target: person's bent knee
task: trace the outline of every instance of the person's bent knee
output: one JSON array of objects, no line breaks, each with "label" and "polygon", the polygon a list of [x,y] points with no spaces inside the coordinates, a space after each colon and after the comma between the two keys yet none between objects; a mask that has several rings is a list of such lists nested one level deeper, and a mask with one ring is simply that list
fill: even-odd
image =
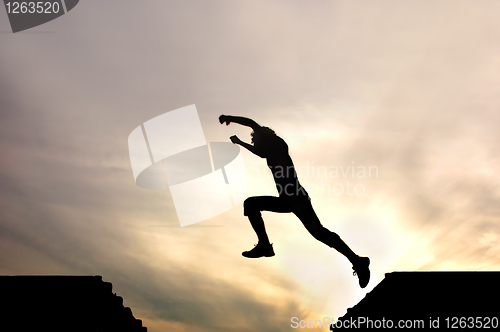
[{"label": "person's bent knee", "polygon": [[310,230],[310,232],[313,236],[315,238],[320,241],[325,243],[328,242],[328,243],[333,242],[338,242],[340,239],[339,235],[326,229],[326,228],[322,226],[320,227],[314,228]]},{"label": "person's bent knee", "polygon": [[321,226],[312,226],[314,227],[309,227],[307,228],[311,235],[318,240],[320,240],[320,238],[324,237],[325,233],[325,228]]},{"label": "person's bent knee", "polygon": [[325,232],[322,236],[320,241],[321,241],[331,247],[336,248],[342,241],[339,235],[333,232],[327,230],[328,233]]},{"label": "person's bent knee", "polygon": [[243,204],[244,211],[244,215],[247,216],[251,216],[256,215],[260,216],[261,215],[260,210],[256,203],[255,197],[250,197],[246,199]]}]

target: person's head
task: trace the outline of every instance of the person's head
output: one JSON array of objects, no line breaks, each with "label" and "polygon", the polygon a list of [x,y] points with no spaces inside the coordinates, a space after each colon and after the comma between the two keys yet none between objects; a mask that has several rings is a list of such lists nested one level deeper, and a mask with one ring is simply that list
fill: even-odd
[{"label": "person's head", "polygon": [[253,131],[251,134],[252,138],[251,140],[252,144],[256,145],[257,146],[263,143],[270,138],[274,137],[277,135],[276,134],[271,128],[267,127],[260,127],[257,131]]}]

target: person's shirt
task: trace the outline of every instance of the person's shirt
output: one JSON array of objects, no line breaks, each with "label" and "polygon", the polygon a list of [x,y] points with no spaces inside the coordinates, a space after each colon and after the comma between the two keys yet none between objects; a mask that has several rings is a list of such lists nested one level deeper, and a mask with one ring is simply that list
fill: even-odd
[{"label": "person's shirt", "polygon": [[280,197],[301,197],[310,198],[304,188],[300,185],[295,168],[289,153],[288,146],[284,140],[278,136],[274,135],[266,139],[265,143],[260,151],[262,156],[266,158],[267,164],[271,171]]}]

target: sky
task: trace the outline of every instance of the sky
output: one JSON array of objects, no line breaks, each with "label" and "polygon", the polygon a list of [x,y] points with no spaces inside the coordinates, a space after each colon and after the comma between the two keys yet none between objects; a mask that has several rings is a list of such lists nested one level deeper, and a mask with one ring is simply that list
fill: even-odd
[{"label": "sky", "polygon": [[[61,18],[13,35],[4,9],[0,14],[0,275],[60,274],[65,275],[101,275],[150,331],[292,331],[291,319],[308,320],[338,319],[392,271],[498,270],[500,266],[500,160],[499,156],[500,90],[499,1],[394,1],[259,1],[191,1],[85,0]],[[161,114],[195,103],[207,141],[228,141],[231,134],[250,142],[250,130],[235,124],[220,126],[219,114],[243,115],[272,128],[287,142],[299,176],[323,225],[341,236],[356,254],[370,257],[372,278],[367,288],[360,289],[347,258],[314,239],[293,214],[262,213],[277,256],[252,260],[240,255],[258,242],[240,204],[223,214],[181,229],[169,190],[146,190],[135,185],[126,138],[138,125]],[[250,195],[277,195],[264,160],[243,150]]]}]

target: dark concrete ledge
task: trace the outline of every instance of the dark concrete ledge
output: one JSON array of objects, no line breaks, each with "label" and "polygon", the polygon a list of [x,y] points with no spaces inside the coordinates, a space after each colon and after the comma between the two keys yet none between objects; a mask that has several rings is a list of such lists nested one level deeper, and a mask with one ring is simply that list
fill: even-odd
[{"label": "dark concrete ledge", "polygon": [[344,316],[339,318],[335,326],[331,326],[330,330],[348,330],[353,331],[366,329],[379,330],[438,330],[464,330],[471,331],[500,330],[500,271],[494,271],[420,271],[418,272],[398,272],[386,273],[385,278],[353,308],[349,308]]},{"label": "dark concrete ledge", "polygon": [[123,306],[123,299],[112,292],[112,283],[102,281],[102,276],[44,276],[0,276],[0,319],[2,326],[1,330],[10,331],[43,331],[112,332],[116,331],[127,332],[146,332],[147,328],[142,326],[142,321],[134,317],[130,308]]}]

